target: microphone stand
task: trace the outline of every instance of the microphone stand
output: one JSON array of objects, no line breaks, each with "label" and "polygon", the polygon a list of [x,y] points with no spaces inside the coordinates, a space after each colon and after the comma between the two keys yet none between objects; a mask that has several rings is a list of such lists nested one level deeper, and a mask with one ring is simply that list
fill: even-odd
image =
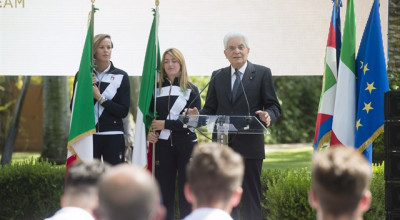
[{"label": "microphone stand", "polygon": [[190,102],[186,111],[184,114],[183,123],[183,128],[188,128],[187,124],[189,120],[188,111],[189,109],[197,98],[199,98],[203,91],[208,87],[211,82],[222,70],[222,68],[220,69],[211,77],[210,81],[206,84],[195,98]]},{"label": "microphone stand", "polygon": [[249,130],[250,128],[251,117],[250,112],[250,108],[246,92],[245,91],[242,81],[241,79],[240,81],[240,85],[241,83],[242,90],[244,94],[248,110],[248,115],[245,120],[246,124],[246,126],[242,129],[246,130]]}]

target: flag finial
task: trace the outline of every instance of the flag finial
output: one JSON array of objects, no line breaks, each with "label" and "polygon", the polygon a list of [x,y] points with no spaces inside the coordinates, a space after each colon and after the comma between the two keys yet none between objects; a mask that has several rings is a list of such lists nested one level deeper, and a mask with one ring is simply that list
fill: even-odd
[{"label": "flag finial", "polygon": [[91,0],[92,4],[96,3],[95,2],[95,0]]},{"label": "flag finial", "polygon": [[342,0],[331,0],[334,2],[336,8],[337,7],[339,6],[342,7]]},{"label": "flag finial", "polygon": [[159,0],[155,0],[155,5],[158,6],[159,6]]}]

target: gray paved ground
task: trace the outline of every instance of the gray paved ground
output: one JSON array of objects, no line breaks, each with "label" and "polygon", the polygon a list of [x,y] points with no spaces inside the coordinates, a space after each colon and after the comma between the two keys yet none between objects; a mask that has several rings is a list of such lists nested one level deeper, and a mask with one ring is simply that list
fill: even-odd
[{"label": "gray paved ground", "polygon": [[265,149],[266,153],[270,153],[273,152],[286,150],[299,149],[312,149],[312,143],[299,143],[297,144],[269,144],[265,145]]}]

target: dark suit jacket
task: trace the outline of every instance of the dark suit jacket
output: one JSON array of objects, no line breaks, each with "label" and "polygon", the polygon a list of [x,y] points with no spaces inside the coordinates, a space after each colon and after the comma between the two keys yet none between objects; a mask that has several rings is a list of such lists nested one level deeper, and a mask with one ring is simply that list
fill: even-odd
[{"label": "dark suit jacket", "polygon": [[[268,112],[271,118],[271,123],[275,122],[281,113],[281,108],[275,93],[270,69],[266,67],[254,64],[248,61],[247,67],[242,79],[243,86],[247,96],[250,108],[250,115],[255,115],[256,110],[263,110]],[[238,91],[237,98],[233,104],[231,100],[231,66],[213,72],[209,86],[204,107],[200,112],[200,114],[207,115],[240,115],[244,116],[248,115],[248,108],[244,93],[240,86]],[[231,147],[242,155],[245,159],[265,159],[264,140],[264,135],[245,134],[237,135],[231,135],[228,142]]]}]

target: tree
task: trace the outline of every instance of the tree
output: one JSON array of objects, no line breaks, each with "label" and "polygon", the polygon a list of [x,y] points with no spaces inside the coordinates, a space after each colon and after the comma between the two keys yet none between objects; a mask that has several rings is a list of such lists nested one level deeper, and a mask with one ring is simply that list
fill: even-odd
[{"label": "tree", "polygon": [[13,100],[13,87],[14,87],[17,80],[18,80],[18,76],[0,76],[0,131],[0,150],[2,151],[4,146],[9,124],[12,118],[12,107],[15,102],[15,100]]},{"label": "tree", "polygon": [[24,102],[25,96],[29,86],[30,82],[30,76],[25,76],[24,80],[23,85],[18,95],[13,115],[12,120],[9,127],[7,136],[6,138],[2,156],[1,160],[1,164],[4,165],[10,163],[12,155],[14,145],[16,137],[18,132],[19,126],[19,122],[20,116]]},{"label": "tree", "polygon": [[66,148],[68,140],[70,117],[70,110],[69,106],[70,102],[68,88],[68,81],[66,76],[43,76],[43,106],[44,104],[43,113],[43,145],[41,157],[43,159],[47,159],[51,162],[54,162],[60,164],[65,163],[67,152],[67,148]]},{"label": "tree", "polygon": [[[400,90],[400,78],[399,74],[400,70],[400,0],[389,0],[389,13],[388,17],[389,21],[388,34],[389,36],[388,41],[389,59],[387,65],[387,70],[390,90]],[[382,134],[374,141],[372,151],[373,149],[373,163],[381,163],[384,159],[384,135]]]},{"label": "tree", "polygon": [[389,38],[388,43],[389,53],[388,70],[388,74],[390,89],[395,90],[400,90],[400,75],[399,77],[400,69],[400,0],[389,0],[389,28],[388,32]]},{"label": "tree", "polygon": [[136,122],[137,110],[139,97],[141,80],[141,76],[131,76],[130,78],[129,76],[130,84],[130,90],[131,96],[130,104],[131,102],[130,108],[130,112],[132,113],[134,121]]}]

